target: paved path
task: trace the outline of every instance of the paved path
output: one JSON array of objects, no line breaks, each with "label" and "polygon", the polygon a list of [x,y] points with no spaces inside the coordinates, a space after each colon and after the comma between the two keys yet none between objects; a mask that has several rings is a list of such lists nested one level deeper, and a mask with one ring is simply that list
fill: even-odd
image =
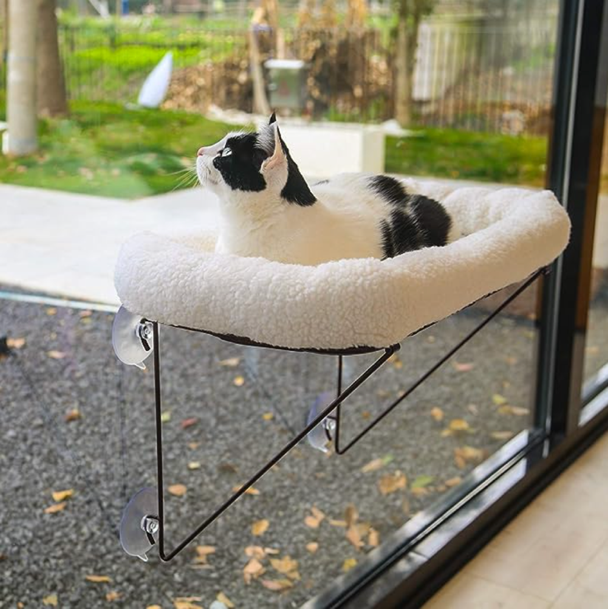
[{"label": "paved path", "polygon": [[[128,237],[143,230],[172,231],[180,228],[215,227],[218,221],[217,199],[213,194],[198,188],[132,201],[113,199],[8,185],[0,185],[0,284],[12,285],[31,292],[43,292],[76,299],[81,299],[113,304],[119,303],[113,284],[114,265],[121,245]],[[601,226],[608,227],[608,195],[603,195],[600,200],[594,257],[596,266],[608,267],[608,230]],[[469,181],[444,181],[451,186],[480,185]]]}]

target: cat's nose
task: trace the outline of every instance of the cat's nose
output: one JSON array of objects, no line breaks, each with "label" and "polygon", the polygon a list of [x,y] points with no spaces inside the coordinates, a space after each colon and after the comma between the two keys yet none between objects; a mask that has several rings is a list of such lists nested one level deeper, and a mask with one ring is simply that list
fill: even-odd
[{"label": "cat's nose", "polygon": [[203,156],[205,151],[205,148],[203,147],[201,147],[198,149],[197,156]]}]

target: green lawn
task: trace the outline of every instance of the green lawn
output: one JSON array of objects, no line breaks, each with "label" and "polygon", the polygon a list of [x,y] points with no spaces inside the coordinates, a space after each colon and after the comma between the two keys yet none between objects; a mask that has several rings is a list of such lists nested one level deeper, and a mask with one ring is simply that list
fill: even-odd
[{"label": "green lawn", "polygon": [[[210,121],[200,116],[183,112],[148,110],[128,110],[118,104],[82,102],[73,102],[70,119],[41,121],[40,138],[41,152],[28,158],[12,159],[0,155],[0,182],[121,198],[134,198],[166,192],[189,186],[193,181],[193,173],[187,170],[192,167],[198,146],[218,140],[234,127]],[[390,173],[456,178],[541,186],[543,182],[546,141],[542,138],[524,138],[449,130],[425,129],[408,138],[388,137],[386,147],[386,171]]]}]

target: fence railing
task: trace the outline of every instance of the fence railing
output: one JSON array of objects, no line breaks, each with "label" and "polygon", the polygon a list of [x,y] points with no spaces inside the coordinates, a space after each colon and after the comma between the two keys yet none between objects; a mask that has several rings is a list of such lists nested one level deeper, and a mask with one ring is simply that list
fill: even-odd
[{"label": "fence railing", "polygon": [[[421,25],[413,82],[414,116],[418,125],[513,133],[545,133],[551,96],[555,30],[555,23],[535,20],[498,26],[464,23],[427,22]],[[60,26],[59,35],[69,99],[124,102],[134,101],[145,78],[167,51],[173,52],[174,72],[166,106],[204,113],[210,105],[252,111],[252,94],[247,31],[205,30],[203,21],[199,29],[147,28],[123,30],[113,21],[108,27]],[[361,30],[329,29],[287,29],[281,32],[286,56],[305,60],[308,66],[306,112],[314,117],[345,121],[376,122],[393,118],[395,108],[394,39],[389,29],[371,28]],[[275,47],[272,35],[261,33],[258,40],[263,59],[271,57]]]}]

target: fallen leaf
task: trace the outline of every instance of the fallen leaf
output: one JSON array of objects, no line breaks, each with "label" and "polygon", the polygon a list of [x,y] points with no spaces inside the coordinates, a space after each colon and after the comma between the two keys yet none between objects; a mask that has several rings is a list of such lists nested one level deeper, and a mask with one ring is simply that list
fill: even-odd
[{"label": "fallen leaf", "polygon": [[232,609],[236,606],[232,602],[223,592],[219,592],[216,597],[218,601],[222,603],[229,609]]},{"label": "fallen leaf", "polygon": [[411,491],[414,496],[419,497],[424,496],[428,494],[428,489],[423,487],[415,487],[417,488],[412,488]]},{"label": "fallen leaf", "polygon": [[149,605],[144,609],[161,609],[163,608],[159,605]]},{"label": "fallen leaf", "polygon": [[345,511],[345,519],[349,528],[354,525],[358,519],[358,513],[355,506],[353,504],[349,504]]},{"label": "fallen leaf", "polygon": [[292,559],[290,556],[287,555],[280,559],[274,558],[270,558],[270,562],[273,568],[280,573],[287,574],[298,569],[298,565],[297,561]]},{"label": "fallen leaf", "polygon": [[42,601],[43,605],[56,607],[58,604],[58,598],[57,594],[52,594],[43,598]]},{"label": "fallen leaf", "polygon": [[267,555],[263,547],[259,546],[247,546],[244,551],[247,556],[251,558],[255,558],[262,559]]},{"label": "fallen leaf", "polygon": [[477,405],[473,404],[469,404],[468,406],[467,404],[467,409],[470,413],[474,415],[478,415],[479,413],[479,409]]},{"label": "fallen leaf", "polygon": [[187,487],[185,485],[181,484],[172,484],[174,485],[170,485],[167,489],[169,493],[175,496],[180,497],[184,496],[185,495],[187,491]]},{"label": "fallen leaf", "polygon": [[54,501],[57,502],[62,502],[69,498],[73,496],[75,490],[71,489],[66,489],[68,490],[56,491],[52,492],[52,496]]},{"label": "fallen leaf", "polygon": [[311,511],[314,517],[321,521],[325,518],[325,514],[315,506],[311,507]]},{"label": "fallen leaf", "polygon": [[362,548],[364,544],[359,533],[358,529],[352,526],[347,529],[346,536],[347,540],[358,550]]},{"label": "fallen leaf", "polygon": [[405,489],[407,484],[407,477],[398,471],[394,472],[396,473],[383,475],[378,482],[378,487],[383,496],[394,492],[400,489]]},{"label": "fallen leaf", "polygon": [[47,315],[52,316],[56,315],[57,311],[58,310],[54,307],[48,307],[46,311]]},{"label": "fallen leaf", "polygon": [[92,316],[92,311],[90,310],[84,310],[79,313],[80,318],[87,318]]},{"label": "fallen leaf", "polygon": [[161,413],[161,422],[166,423],[170,421],[171,419],[171,411],[165,411]]},{"label": "fallen leaf", "polygon": [[260,520],[256,521],[252,524],[251,529],[252,534],[256,536],[260,536],[268,530],[269,526],[269,521],[265,519]]},{"label": "fallen leaf", "polygon": [[306,544],[306,550],[311,553],[314,554],[318,549],[319,548],[319,544],[316,542],[308,542],[310,543]]},{"label": "fallen leaf", "polygon": [[394,460],[394,456],[392,454],[388,454],[380,458],[375,459],[371,461],[361,468],[361,472],[366,473],[376,471],[389,464]]},{"label": "fallen leaf", "polygon": [[525,416],[529,414],[529,409],[521,407],[506,405],[504,405],[498,408],[499,413],[504,415]]},{"label": "fallen leaf", "polygon": [[274,414],[271,412],[267,412],[262,415],[263,420],[268,421],[272,420],[274,418]]},{"label": "fallen leaf", "polygon": [[499,394],[493,394],[492,399],[495,405],[500,406],[507,403],[507,399],[503,396]]},{"label": "fallen leaf", "polygon": [[111,591],[107,593],[106,593],[105,597],[108,602],[111,602],[119,599],[121,595],[119,592],[115,591]]},{"label": "fallen leaf", "polygon": [[282,579],[280,580],[261,580],[262,585],[266,588],[273,591],[282,591],[289,588],[294,587],[291,581],[287,579]]},{"label": "fallen leaf", "polygon": [[466,431],[470,429],[470,427],[467,421],[463,419],[453,419],[449,424],[449,430],[458,432],[462,431]]},{"label": "fallen leaf", "polygon": [[438,422],[442,421],[444,417],[444,413],[442,409],[438,407],[433,407],[430,412],[431,415],[434,420]]},{"label": "fallen leaf", "polygon": [[379,532],[373,528],[369,528],[368,539],[368,545],[372,547],[377,547],[379,544]]},{"label": "fallen leaf", "polygon": [[280,553],[280,550],[268,547],[265,547],[264,550],[266,554],[272,555],[276,555]]},{"label": "fallen leaf", "polygon": [[7,338],[6,343],[7,346],[12,349],[20,349],[24,346],[26,342],[26,338]]},{"label": "fallen leaf", "polygon": [[314,505],[311,509],[312,515],[307,515],[304,521],[305,525],[311,528],[317,528],[325,517],[325,514]]},{"label": "fallen leaf", "polygon": [[202,606],[189,601],[181,600],[176,600],[178,599],[174,600],[174,609],[203,609],[203,607]]},{"label": "fallen leaf", "polygon": [[244,377],[240,376],[238,376],[234,378],[233,383],[235,386],[240,387],[243,385],[244,385],[245,381]]},{"label": "fallen leaf", "polygon": [[456,464],[460,469],[464,469],[464,468],[468,462],[479,462],[483,460],[485,455],[483,450],[469,446],[454,448],[454,457]]},{"label": "fallen leaf", "polygon": [[72,421],[78,420],[82,418],[81,412],[77,409],[73,409],[69,411],[68,411],[65,416],[65,421],[68,422],[74,422]]},{"label": "fallen leaf", "polygon": [[[254,487],[249,487],[248,489],[244,491],[244,494],[253,495],[255,496],[260,495],[260,491]],[[241,490],[242,486],[243,485],[238,485],[233,487],[233,492],[237,492]]]},{"label": "fallen leaf", "polygon": [[490,433],[490,435],[493,439],[500,441],[506,441],[512,438],[514,434],[513,432],[509,431],[494,431]]},{"label": "fallen leaf", "polygon": [[93,583],[110,583],[112,579],[108,576],[102,575],[87,575],[86,574],[85,579],[86,580]]},{"label": "fallen leaf", "polygon": [[371,417],[371,413],[370,412],[366,410],[361,413],[362,418],[365,419],[369,419]]},{"label": "fallen leaf", "polygon": [[56,350],[51,350],[47,352],[48,356],[53,359],[61,359],[65,358],[67,354],[63,352]]},{"label": "fallen leaf", "polygon": [[222,360],[218,363],[222,366],[229,367],[234,367],[238,366],[240,362],[240,358],[238,357],[232,357],[234,358],[230,358]]},{"label": "fallen leaf", "polygon": [[249,584],[251,580],[256,578],[263,574],[266,570],[257,558],[252,558],[245,566],[243,569],[243,574],[245,583]]},{"label": "fallen leaf", "polygon": [[357,565],[357,560],[353,558],[348,558],[344,560],[344,561],[342,569],[345,573],[346,572],[350,570]]},{"label": "fallen leaf", "polygon": [[412,490],[426,487],[434,481],[434,477],[427,475],[421,475],[417,476],[411,484],[410,487]]},{"label": "fallen leaf", "polygon": [[201,545],[194,547],[198,557],[207,556],[213,554],[216,552],[216,547],[207,545]]},{"label": "fallen leaf", "polygon": [[346,521],[342,520],[334,519],[329,519],[328,521],[330,525],[340,527],[344,527],[346,529],[347,525]]},{"label": "fallen leaf", "polygon": [[185,419],[181,421],[181,427],[182,429],[186,429],[197,424],[199,419],[196,417],[191,417]]},{"label": "fallen leaf", "polygon": [[445,481],[444,484],[449,488],[459,485],[462,482],[462,478],[459,476],[455,476]]},{"label": "fallen leaf", "polygon": [[67,503],[65,502],[60,502],[62,503],[57,503],[46,508],[44,511],[47,514],[53,514],[61,511],[66,507]]},{"label": "fallen leaf", "polygon": [[467,372],[471,371],[474,367],[474,363],[465,363],[453,362],[453,366],[456,371],[463,372]]},{"label": "fallen leaf", "polygon": [[188,469],[191,470],[196,470],[201,468],[201,463],[198,461],[190,461],[187,465]]}]

